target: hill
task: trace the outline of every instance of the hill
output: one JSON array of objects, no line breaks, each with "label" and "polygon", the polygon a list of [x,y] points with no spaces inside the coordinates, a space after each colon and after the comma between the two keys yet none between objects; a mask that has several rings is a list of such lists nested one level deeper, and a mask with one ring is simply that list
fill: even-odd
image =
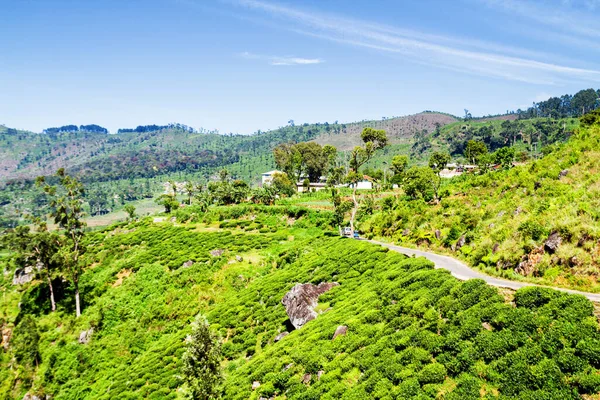
[{"label": "hill", "polygon": [[31,179],[38,175],[50,175],[60,166],[81,176],[88,182],[152,177],[180,171],[192,172],[209,171],[235,163],[248,158],[270,158],[273,147],[280,143],[313,140],[338,146],[340,150],[349,150],[360,141],[360,133],[366,125],[388,130],[393,143],[410,141],[415,132],[432,131],[437,127],[457,120],[453,117],[436,113],[423,113],[412,116],[382,120],[343,124],[306,124],[299,126],[288,126],[271,131],[252,135],[220,135],[214,132],[196,132],[177,126],[152,126],[147,129],[123,130],[116,135],[84,131],[63,131],[50,134],[40,134],[6,129],[0,130],[0,154],[2,161],[0,168],[0,181],[11,179]]},{"label": "hill", "polygon": [[412,143],[416,134],[424,132],[431,133],[440,128],[447,125],[459,121],[456,117],[445,114],[433,112],[425,112],[409,116],[378,121],[371,121],[363,123],[359,123],[349,124],[341,131],[334,129],[324,133],[314,140],[321,145],[329,144],[335,146],[338,150],[343,151],[351,150],[357,145],[361,143],[360,135],[364,127],[368,126],[378,129],[385,129],[391,144],[406,143]]},{"label": "hill", "polygon": [[[155,223],[150,219],[113,227],[88,235],[86,261],[89,265],[81,279],[84,308],[81,318],[74,319],[70,288],[57,279],[58,310],[50,313],[45,282],[36,280],[14,287],[6,274],[0,277],[4,304],[1,325],[5,340],[0,355],[0,398],[21,399],[25,393],[59,399],[182,398],[181,360],[192,318],[199,312],[207,316],[213,330],[222,337],[223,397],[229,399],[336,399],[441,398],[448,399],[495,398],[546,398],[577,399],[600,390],[600,335],[592,304],[584,298],[539,288],[522,289],[513,294],[488,287],[481,281],[460,282],[423,259],[412,259],[363,242],[328,235],[331,214],[298,208],[238,206],[212,209],[205,213],[194,207],[177,212],[177,223]],[[294,330],[281,300],[298,283],[339,283],[318,299],[317,318]],[[332,340],[339,326],[346,326],[345,333]]]},{"label": "hill", "polygon": [[488,274],[598,292],[600,230],[597,211],[600,207],[600,152],[600,125],[576,129],[574,135],[565,142],[560,142],[545,148],[543,157],[505,170],[499,170],[480,175],[464,175],[445,182],[440,191],[447,193],[438,204],[431,201],[431,193],[408,196],[402,191],[380,198],[372,215],[365,215],[360,228],[369,235],[389,238],[400,243],[410,243],[457,255]]}]

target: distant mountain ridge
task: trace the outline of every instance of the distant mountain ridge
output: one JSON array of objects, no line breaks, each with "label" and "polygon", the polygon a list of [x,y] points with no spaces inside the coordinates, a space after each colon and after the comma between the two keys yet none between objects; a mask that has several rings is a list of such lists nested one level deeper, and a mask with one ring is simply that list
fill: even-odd
[{"label": "distant mountain ridge", "polygon": [[367,126],[386,130],[392,143],[408,142],[416,133],[424,131],[431,132],[439,127],[456,122],[457,118],[441,113],[425,112],[416,115],[373,121],[365,121],[350,123],[324,123],[292,125],[266,132],[261,132],[251,135],[222,135],[210,132],[198,132],[178,123],[165,126],[156,126],[157,130],[140,129],[122,130],[116,135],[109,135],[98,130],[92,132],[80,130],[61,130],[57,128],[46,134],[39,134],[0,127],[0,181],[20,179],[31,179],[38,175],[49,175],[61,166],[93,181],[129,178],[151,177],[177,171],[198,171],[215,167],[223,167],[239,161],[241,157],[251,157],[270,158],[272,149],[279,143],[316,140],[320,144],[331,144],[342,150],[348,150],[360,143],[360,132]]}]

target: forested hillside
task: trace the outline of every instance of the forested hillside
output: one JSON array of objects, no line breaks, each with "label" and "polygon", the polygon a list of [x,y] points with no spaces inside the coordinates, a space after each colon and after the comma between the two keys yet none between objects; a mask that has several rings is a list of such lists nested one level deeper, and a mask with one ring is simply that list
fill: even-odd
[{"label": "forested hillside", "polygon": [[259,132],[253,135],[222,135],[215,132],[198,132],[179,124],[121,129],[117,135],[111,135],[79,129],[51,128],[44,135],[4,128],[0,132],[0,153],[2,161],[0,168],[0,179],[5,181],[51,174],[60,166],[79,175],[88,182],[152,177],[180,171],[191,172],[206,172],[250,158],[269,159],[272,148],[281,142],[299,142],[317,139],[321,141],[343,142],[340,151],[349,149],[360,141],[358,135],[364,126],[376,126],[389,131],[392,142],[409,141],[416,132],[429,132],[457,119],[442,114],[426,113],[415,116],[377,121],[344,124],[334,123],[291,125],[270,132]]}]

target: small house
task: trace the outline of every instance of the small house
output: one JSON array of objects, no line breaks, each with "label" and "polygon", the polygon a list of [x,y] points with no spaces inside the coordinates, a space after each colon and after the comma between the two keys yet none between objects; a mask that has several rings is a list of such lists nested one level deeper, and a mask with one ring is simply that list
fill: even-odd
[{"label": "small house", "polygon": [[303,182],[297,182],[297,191],[298,193],[318,191],[326,189],[327,185],[326,183],[310,183],[308,187],[304,186]]},{"label": "small house", "polygon": [[282,172],[277,170],[273,170],[273,171],[266,172],[262,174],[262,186],[271,184],[273,177],[276,174],[281,174]]}]

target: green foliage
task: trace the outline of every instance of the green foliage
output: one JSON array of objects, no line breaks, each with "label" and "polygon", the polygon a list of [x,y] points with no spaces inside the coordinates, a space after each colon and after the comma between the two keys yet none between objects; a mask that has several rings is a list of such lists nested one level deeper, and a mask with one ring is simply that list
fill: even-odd
[{"label": "green foliage", "polygon": [[464,153],[465,157],[472,163],[479,164],[479,162],[488,152],[487,146],[483,142],[471,140],[467,144]]},{"label": "green foliage", "polygon": [[[461,235],[465,235],[466,247],[454,254],[486,273],[510,279],[525,279],[546,285],[557,285],[589,291],[600,291],[595,275],[599,264],[596,244],[600,237],[599,214],[596,210],[600,209],[600,193],[594,189],[600,181],[600,159],[597,154],[600,149],[600,126],[595,125],[587,128],[582,128],[564,144],[557,145],[543,158],[513,167],[513,151],[506,146],[496,152],[497,160],[506,167],[477,174],[468,172],[452,179],[445,179],[439,190],[440,203],[429,201],[435,198],[431,172],[421,167],[411,167],[405,173],[401,192],[395,192],[395,200],[382,199],[375,204],[373,216],[362,215],[357,226],[368,236],[386,236],[394,240],[409,242],[443,252],[452,251]],[[544,249],[544,242],[553,231],[561,236],[561,244],[555,253]]]},{"label": "green foliage", "polygon": [[186,348],[182,358],[182,372],[183,378],[186,384],[185,391],[187,397],[191,399],[205,400],[218,398],[222,379],[221,366],[221,347],[218,339],[210,330],[209,324],[205,317],[198,315],[192,325],[192,332],[186,339]]},{"label": "green foliage", "polygon": [[124,209],[128,216],[128,219],[132,220],[136,218],[136,209],[134,205],[130,204],[126,204],[124,207]]},{"label": "green foliage", "polygon": [[65,232],[59,240],[60,251],[56,255],[60,267],[70,279],[75,291],[76,314],[78,318],[81,314],[81,307],[79,285],[79,280],[83,271],[83,267],[81,257],[86,251],[84,240],[86,223],[82,220],[85,214],[83,208],[83,195],[85,191],[82,183],[75,178],[70,176],[61,167],[56,174],[60,186],[52,186],[48,184],[43,176],[37,178],[36,183],[41,186],[51,199],[50,204],[51,209],[50,216],[54,219],[54,223]]},{"label": "green foliage", "polygon": [[493,155],[493,159],[495,163],[501,165],[503,169],[508,169],[512,167],[515,156],[515,149],[511,147],[504,147],[497,150]]},{"label": "green foliage", "polygon": [[404,173],[402,187],[407,195],[414,199],[421,198],[427,201],[431,199],[435,196],[434,187],[434,183],[439,181],[440,178],[428,167],[419,167],[415,166],[410,168]]},{"label": "green foliage", "polygon": [[[315,227],[332,215],[302,208],[245,204],[227,207],[211,207],[205,214],[195,205],[175,211],[180,227],[169,223],[154,224],[150,218],[89,234],[86,240],[91,268],[85,270],[80,283],[87,293],[88,305],[78,321],[64,314],[20,315],[19,329],[13,333],[13,343],[38,331],[38,366],[25,374],[35,387],[56,398],[175,398],[178,393],[218,380],[220,366],[216,336],[223,337],[223,399],[243,399],[261,396],[295,398],[435,398],[444,392],[444,398],[462,399],[496,391],[503,397],[525,398],[534,392],[546,398],[572,398],[597,389],[593,371],[600,366],[600,335],[591,304],[583,298],[542,288],[527,288],[515,292],[515,307],[505,302],[495,289],[478,280],[460,282],[422,258],[410,258],[362,241],[330,237]],[[318,317],[298,330],[291,330],[281,299],[297,283],[334,282],[340,284],[319,298]],[[80,331],[95,328],[89,344],[76,343]],[[202,319],[190,330],[189,321],[199,313],[207,316],[212,328]],[[338,325],[347,325],[348,334],[331,340]],[[0,376],[0,389],[14,384],[10,374]],[[9,397],[21,397],[27,388],[17,385]],[[273,339],[284,330],[291,333],[277,343]],[[215,380],[198,377],[209,370]],[[195,214],[202,223],[187,223]],[[33,354],[35,349],[23,346],[25,354]],[[258,389],[252,390],[253,381],[261,382]],[[37,317],[39,329],[31,328]],[[19,343],[35,343],[30,338]]]},{"label": "green foliage", "polygon": [[581,124],[581,126],[585,127],[589,127],[596,124],[600,124],[600,109],[596,109],[584,115],[580,118]]},{"label": "green foliage", "polygon": [[39,343],[40,337],[38,326],[33,316],[26,315],[19,323],[16,327],[13,333],[10,344],[13,349],[16,360],[22,364],[28,366],[32,366],[37,365],[40,361]]},{"label": "green foliage", "polygon": [[175,196],[168,194],[162,194],[155,199],[156,204],[160,205],[160,206],[164,207],[164,212],[168,214],[172,212],[170,211],[177,210],[179,207],[179,203],[176,198]]},{"label": "green foliage", "polygon": [[524,238],[528,239],[528,238],[532,239],[536,241],[540,240],[545,234],[547,234],[546,230],[543,225],[534,220],[527,220],[520,224],[517,230],[522,234]]},{"label": "green foliage", "polygon": [[443,152],[434,152],[429,160],[429,166],[434,172],[438,173],[445,168],[447,164],[452,160],[450,154]]},{"label": "green foliage", "polygon": [[314,142],[302,142],[296,144],[284,143],[277,146],[273,151],[275,162],[280,169],[284,172],[295,182],[299,180],[302,176],[307,176],[310,182],[319,182],[320,177],[327,174],[330,165],[337,151],[334,147],[329,145],[324,147]]}]

